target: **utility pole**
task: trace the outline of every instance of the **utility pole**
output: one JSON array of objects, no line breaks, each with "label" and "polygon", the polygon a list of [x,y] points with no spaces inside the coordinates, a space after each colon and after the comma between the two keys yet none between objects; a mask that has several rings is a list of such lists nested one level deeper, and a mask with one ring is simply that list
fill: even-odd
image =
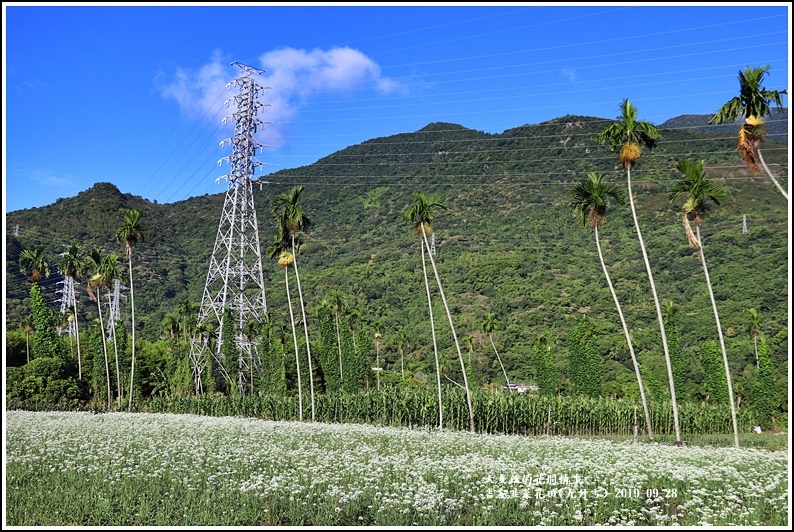
[{"label": "utility pole", "polygon": [[746,215],[743,215],[742,229],[742,233],[747,233],[748,231],[748,229]]},{"label": "utility pole", "polygon": [[[236,379],[239,393],[244,395],[253,385],[253,369],[261,365],[255,342],[249,341],[243,333],[247,323],[263,324],[267,311],[258,227],[252,185],[255,180],[254,172],[263,165],[255,158],[256,150],[262,150],[262,145],[253,136],[265,122],[255,117],[262,106],[256,98],[268,88],[259,85],[255,78],[264,72],[236,61],[232,65],[240,70],[239,76],[227,85],[227,89],[238,88],[238,95],[226,100],[225,105],[233,104],[233,113],[222,120],[224,124],[232,118],[234,122],[234,135],[221,142],[221,147],[230,143],[233,153],[218,161],[219,166],[224,160],[230,166],[229,173],[215,181],[223,179],[227,182],[226,196],[210,261],[198,317],[196,332],[191,340],[190,358],[192,366],[196,394],[205,393],[202,377],[204,371],[209,370],[213,379],[219,375],[223,377],[228,388]],[[228,348],[222,351],[224,332],[229,327],[233,328],[237,359],[230,360],[223,354],[231,352]],[[225,324],[224,315],[227,309],[231,311],[234,322]],[[214,347],[210,343],[210,335],[216,339]]]}]

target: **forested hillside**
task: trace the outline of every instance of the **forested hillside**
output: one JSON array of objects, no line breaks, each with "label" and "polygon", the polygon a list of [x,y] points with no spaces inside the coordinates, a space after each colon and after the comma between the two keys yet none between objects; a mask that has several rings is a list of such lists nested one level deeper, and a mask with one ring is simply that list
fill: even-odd
[{"label": "forested hillside", "polygon": [[[693,131],[704,132],[719,135],[730,135],[736,132],[744,119],[740,117],[732,122],[718,125],[708,123],[713,115],[704,114],[702,115],[682,115],[666,121],[659,126],[663,128],[689,129]],[[764,118],[766,137],[769,141],[788,142],[789,121],[787,108],[775,108],[770,115]]]},{"label": "forested hillside", "polygon": [[[542,336],[555,339],[554,362],[562,376],[566,365],[566,340],[583,315],[593,320],[604,371],[603,393],[619,395],[637,383],[615,307],[601,269],[592,230],[575,220],[568,205],[571,186],[591,172],[605,172],[608,181],[626,190],[625,173],[614,152],[592,140],[610,122],[595,117],[565,116],[545,123],[518,127],[499,134],[489,134],[446,123],[432,123],[419,131],[375,139],[346,148],[309,166],[270,174],[255,196],[263,253],[277,226],[270,211],[273,198],[296,184],[306,185],[301,201],[313,223],[301,252],[301,280],[308,307],[309,334],[319,334],[312,317],[332,288],[347,297],[341,314],[356,317],[367,338],[381,332],[380,356],[385,369],[399,370],[403,351],[406,368],[418,376],[432,372],[432,349],[418,238],[400,217],[415,191],[441,194],[447,205],[434,222],[438,268],[464,350],[476,360],[478,384],[497,379],[502,374],[482,325],[488,312],[495,314],[494,340],[512,382],[534,382],[532,345]],[[786,388],[788,327],[788,204],[765,175],[750,175],[736,151],[736,131],[714,134],[683,127],[660,127],[662,138],[655,149],[644,152],[631,173],[638,215],[660,299],[680,306],[677,318],[689,376],[684,395],[701,398],[705,393],[698,355],[704,343],[718,338],[699,254],[687,246],[679,203],[671,205],[667,195],[672,184],[681,178],[674,165],[681,158],[704,159],[708,178],[718,179],[728,192],[726,201],[706,214],[701,231],[731,366],[740,393],[755,364],[748,309],[757,309],[782,390]],[[134,248],[135,300],[138,338],[153,340],[169,336],[162,320],[185,299],[199,304],[224,198],[222,192],[170,204],[156,204],[120,191],[109,183],[98,183],[90,189],[45,207],[6,213],[6,329],[19,329],[29,311],[29,283],[17,266],[20,250],[43,245],[53,271],[64,246],[77,241],[87,248],[98,246],[123,257],[125,247],[114,238],[126,208],[141,209],[148,236]],[[640,248],[629,208],[611,204],[600,236],[604,255],[650,389],[663,397],[667,379],[658,325]],[[266,299],[275,321],[288,321],[283,272],[272,260],[265,259]],[[766,161],[787,187],[787,145],[768,138],[762,145]],[[434,306],[440,350],[453,375],[455,351],[442,305]],[[84,278],[78,288],[81,321],[96,318],[96,305],[88,301]],[[41,283],[46,301],[56,307],[58,273]]]}]

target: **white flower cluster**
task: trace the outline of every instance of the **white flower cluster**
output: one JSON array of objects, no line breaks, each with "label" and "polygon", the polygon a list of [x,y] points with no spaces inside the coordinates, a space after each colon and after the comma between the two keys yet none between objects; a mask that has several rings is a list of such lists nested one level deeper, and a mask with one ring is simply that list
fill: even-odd
[{"label": "white flower cluster", "polygon": [[14,411],[6,413],[7,462],[14,472],[11,482],[27,469],[45,475],[76,473],[111,484],[129,480],[170,479],[176,490],[196,490],[207,493],[238,492],[269,508],[279,501],[355,520],[385,524],[445,524],[469,517],[467,524],[511,524],[521,515],[521,524],[556,525],[598,524],[602,525],[669,524],[754,525],[762,514],[788,514],[788,452],[665,446],[652,444],[623,445],[603,440],[488,435],[432,430],[417,430],[360,425],[261,421],[235,417],[221,418],[164,414],[39,413]]}]

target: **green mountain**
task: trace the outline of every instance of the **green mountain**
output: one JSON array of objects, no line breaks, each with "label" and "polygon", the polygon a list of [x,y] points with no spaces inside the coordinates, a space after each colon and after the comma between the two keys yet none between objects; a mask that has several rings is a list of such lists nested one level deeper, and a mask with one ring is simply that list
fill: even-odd
[{"label": "green mountain", "polygon": [[[544,332],[558,338],[557,366],[564,368],[565,338],[584,314],[595,321],[599,352],[603,356],[607,394],[635,378],[618,317],[599,264],[592,231],[575,221],[568,207],[570,186],[591,171],[602,172],[625,189],[625,174],[615,154],[592,140],[609,122],[597,117],[568,116],[491,135],[448,123],[433,123],[418,131],[379,138],[346,148],[308,166],[273,173],[255,194],[263,253],[276,227],[270,209],[273,198],[298,183],[306,186],[301,202],[314,222],[301,253],[301,279],[311,322],[321,298],[333,288],[348,296],[345,313],[356,312],[362,329],[372,336],[377,325],[384,336],[379,351],[387,369],[400,366],[395,337],[406,335],[405,362],[414,371],[428,370],[432,352],[418,240],[400,217],[415,191],[440,194],[448,204],[434,222],[438,268],[464,351],[469,342],[483,380],[502,374],[488,340],[480,332],[486,313],[496,314],[495,340],[512,381],[532,381],[532,343]],[[658,148],[645,152],[631,173],[635,200],[660,299],[681,305],[682,348],[692,362],[705,341],[717,339],[715,322],[698,254],[688,247],[681,221],[680,202],[671,206],[666,191],[678,178],[674,162],[685,157],[706,160],[707,175],[725,185],[729,199],[706,215],[701,232],[733,372],[740,376],[755,364],[746,308],[758,309],[773,358],[779,368],[787,368],[788,292],[788,204],[764,175],[750,176],[735,149],[735,136],[662,126]],[[17,329],[28,312],[28,283],[16,264],[21,249],[44,244],[52,267],[71,241],[123,255],[124,247],[114,239],[125,208],[144,210],[148,238],[134,248],[135,297],[138,338],[164,338],[163,317],[185,298],[199,304],[225,194],[206,195],[171,204],[157,204],[120,191],[110,183],[98,183],[90,189],[45,207],[11,212],[6,214],[6,328]],[[612,204],[600,233],[603,251],[648,382],[662,390],[667,380],[656,316],[630,210]],[[282,269],[264,257],[267,302],[276,320],[288,320]],[[765,160],[780,176],[788,175],[787,145],[767,139],[763,146]],[[452,361],[455,350],[440,300],[434,306],[440,349]],[[81,320],[96,318],[96,306],[87,299],[84,279],[78,288]],[[57,274],[43,283],[46,302],[57,306]],[[699,367],[693,361],[688,369],[696,377]]]},{"label": "green mountain", "polygon": [[[708,122],[712,115],[681,115],[663,123],[660,127],[665,128],[690,129],[694,131],[723,135],[736,135],[744,119],[738,119],[731,123],[718,125],[709,124]],[[771,141],[788,142],[788,108],[777,109],[773,107],[771,114],[763,118],[766,125],[767,139]]]}]

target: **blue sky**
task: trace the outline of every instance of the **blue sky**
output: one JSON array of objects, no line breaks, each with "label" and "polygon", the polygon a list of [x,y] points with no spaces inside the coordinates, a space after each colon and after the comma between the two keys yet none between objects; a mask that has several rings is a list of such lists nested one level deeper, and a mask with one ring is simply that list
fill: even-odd
[{"label": "blue sky", "polygon": [[581,4],[335,5],[261,4],[227,5],[36,5],[10,2],[3,4],[3,194],[4,212],[43,206],[90,188],[96,182],[112,182],[122,191],[166,204],[225,189],[215,181],[229,169],[216,163],[230,152],[219,145],[233,130],[221,120],[231,112],[222,104],[236,92],[225,88],[240,72],[230,65],[236,61],[264,70],[258,81],[269,88],[260,100],[267,105],[258,117],[270,123],[257,137],[267,147],[259,157],[265,174],[311,164],[338,150],[374,138],[419,130],[431,122],[450,122],[491,134],[572,114],[614,119],[623,98],[630,98],[641,118],[657,125],[682,114],[710,114],[738,93],[737,73],[746,66],[770,65],[765,87],[780,90],[790,87],[790,3],[702,4]]}]

